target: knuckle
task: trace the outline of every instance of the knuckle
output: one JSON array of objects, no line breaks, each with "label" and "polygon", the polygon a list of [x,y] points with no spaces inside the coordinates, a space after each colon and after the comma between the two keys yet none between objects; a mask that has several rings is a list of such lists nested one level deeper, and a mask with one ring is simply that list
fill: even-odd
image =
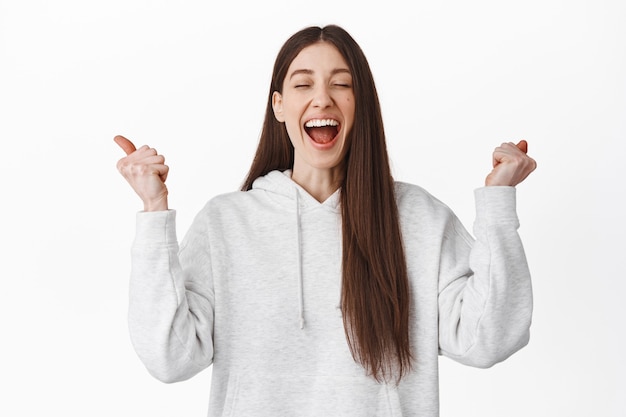
[{"label": "knuckle", "polygon": [[145,165],[141,164],[129,164],[127,168],[130,174],[134,176],[139,176],[143,175],[146,171],[146,169]]},{"label": "knuckle", "polygon": [[125,157],[117,161],[117,163],[116,166],[119,171],[122,172],[126,170],[129,164],[128,159]]}]

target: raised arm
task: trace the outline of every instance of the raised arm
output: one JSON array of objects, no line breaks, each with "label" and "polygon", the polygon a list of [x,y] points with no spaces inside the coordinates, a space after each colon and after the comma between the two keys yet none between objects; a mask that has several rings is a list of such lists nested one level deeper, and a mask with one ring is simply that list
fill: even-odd
[{"label": "raised arm", "polygon": [[475,241],[465,230],[456,217],[452,218],[443,244],[440,271],[439,311],[440,347],[441,353],[462,363],[478,367],[488,367],[505,359],[528,343],[533,304],[530,274],[521,240],[517,231],[519,223],[516,211],[516,191],[514,187],[526,178],[536,167],[535,161],[526,155],[527,143],[523,141],[517,144],[504,143],[493,152],[494,169],[486,179],[486,186],[476,190],[476,220],[474,224]]},{"label": "raised arm", "polygon": [[175,210],[168,210],[166,180],[169,168],[164,164],[164,158],[152,148],[145,146],[136,149],[132,142],[121,136],[115,136],[115,142],[128,154],[118,162],[118,169],[144,202],[144,211],[137,213],[137,228],[132,250],[132,269],[131,273],[128,318],[130,335],[135,351],[151,374],[161,381],[174,382],[189,378],[210,365],[213,358],[213,311],[214,301],[206,218],[198,215],[179,249],[176,231]]}]

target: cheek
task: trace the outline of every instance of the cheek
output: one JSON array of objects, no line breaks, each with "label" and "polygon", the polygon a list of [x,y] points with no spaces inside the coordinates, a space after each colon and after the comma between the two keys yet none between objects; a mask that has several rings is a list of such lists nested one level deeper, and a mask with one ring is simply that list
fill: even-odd
[{"label": "cheek", "polygon": [[354,117],[355,109],[355,101],[353,97],[346,97],[344,100],[344,106],[346,115],[352,118]]},{"label": "cheek", "polygon": [[292,146],[302,135],[302,134],[300,126],[297,120],[291,119],[287,119],[285,122],[285,127],[290,140],[292,142]]}]

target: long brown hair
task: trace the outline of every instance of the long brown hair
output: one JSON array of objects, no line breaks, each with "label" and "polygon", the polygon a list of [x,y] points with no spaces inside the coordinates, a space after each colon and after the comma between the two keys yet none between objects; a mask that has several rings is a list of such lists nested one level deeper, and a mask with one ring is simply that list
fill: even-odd
[{"label": "long brown hair", "polygon": [[390,169],[380,106],[372,74],[364,54],[352,37],[343,28],[333,25],[323,27],[309,27],[298,32],[288,39],[279,52],[274,67],[264,122],[257,151],[242,190],[251,190],[253,181],[273,170],[284,170],[293,168],[294,152],[284,124],[276,121],[272,107],[272,94],[276,91],[282,93],[283,85],[289,66],[302,49],[320,41],[329,42],[337,48],[345,60],[351,72],[355,99],[354,123],[346,142],[350,144],[345,161],[345,173],[341,187],[341,202],[343,245],[341,305],[346,336],[352,355],[376,381],[388,381],[394,376],[397,383],[411,368],[412,357],[409,340],[409,324],[410,290],[394,192],[394,184]]}]

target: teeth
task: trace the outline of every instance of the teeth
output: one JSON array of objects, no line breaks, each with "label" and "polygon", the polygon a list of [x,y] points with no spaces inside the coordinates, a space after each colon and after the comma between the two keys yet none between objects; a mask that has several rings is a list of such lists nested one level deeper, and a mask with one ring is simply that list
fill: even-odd
[{"label": "teeth", "polygon": [[338,126],[339,124],[336,120],[330,119],[315,119],[307,122],[306,121],[305,127],[314,127],[333,126]]}]

